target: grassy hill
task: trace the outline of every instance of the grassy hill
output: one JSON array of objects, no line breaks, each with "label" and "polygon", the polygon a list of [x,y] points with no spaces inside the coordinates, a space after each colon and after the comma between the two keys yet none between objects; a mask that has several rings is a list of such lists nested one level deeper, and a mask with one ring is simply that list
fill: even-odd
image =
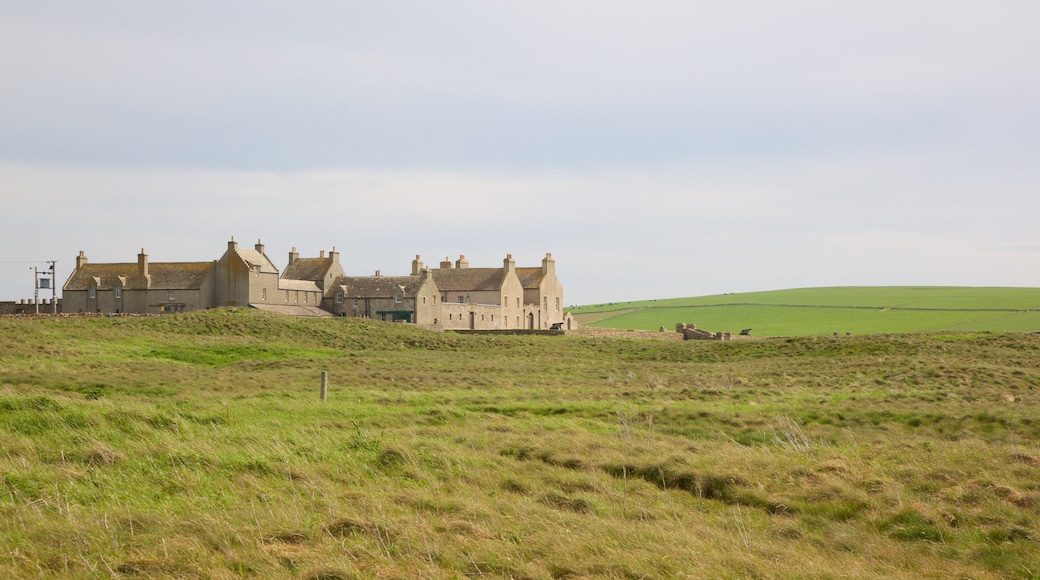
[{"label": "grassy hill", "polygon": [[569,309],[580,323],[596,327],[645,330],[656,330],[662,326],[672,331],[677,322],[695,323],[699,327],[711,330],[737,332],[748,327],[758,336],[805,336],[809,335],[894,333],[932,331],[1040,331],[1040,288],[902,287],[834,287],[800,289],[594,305]]},{"label": "grassy hill", "polygon": [[[568,336],[475,336],[431,333],[411,326],[352,319],[292,319],[253,310],[223,310],[145,318],[0,318],[0,571],[6,577],[344,578],[567,577],[666,578],[683,577],[1038,578],[1040,564],[1040,335],[1020,333],[921,334],[792,338],[721,343]],[[318,400],[320,371],[330,371],[329,400]]]}]

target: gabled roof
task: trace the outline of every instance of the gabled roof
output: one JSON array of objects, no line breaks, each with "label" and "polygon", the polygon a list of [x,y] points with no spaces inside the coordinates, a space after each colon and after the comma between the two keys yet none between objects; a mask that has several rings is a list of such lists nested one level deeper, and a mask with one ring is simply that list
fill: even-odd
[{"label": "gabled roof", "polygon": [[501,289],[504,280],[505,272],[503,268],[467,268],[451,269],[442,268],[430,270],[435,283],[439,290],[443,292],[462,291],[496,291]]},{"label": "gabled roof", "polygon": [[261,273],[271,273],[278,274],[278,270],[265,254],[253,249],[237,248],[237,246],[234,250],[239,258],[248,265],[252,269],[259,264]]},{"label": "gabled roof", "polygon": [[304,280],[318,281],[323,279],[326,274],[333,264],[332,258],[318,257],[320,258],[297,258],[286,266],[281,276],[283,279]]},{"label": "gabled roof", "polygon": [[[83,291],[95,286],[102,290],[109,290],[119,286],[128,290],[143,289],[143,285],[138,285],[138,263],[88,263],[75,270],[63,286],[64,291]],[[199,289],[213,270],[213,262],[191,262],[169,263],[148,263],[148,270],[152,289],[168,290],[185,289],[190,290]]]},{"label": "gabled roof", "polygon": [[540,285],[544,276],[542,268],[538,267],[516,267],[516,273],[524,289],[537,289]]},{"label": "gabled roof", "polygon": [[283,279],[278,280],[278,286],[279,290],[309,291],[310,292],[320,292],[321,290],[315,282],[308,280]]},{"label": "gabled roof", "polygon": [[347,298],[391,298],[399,292],[406,296],[414,296],[421,285],[423,278],[419,275],[414,276],[342,276],[336,279],[334,285]]}]

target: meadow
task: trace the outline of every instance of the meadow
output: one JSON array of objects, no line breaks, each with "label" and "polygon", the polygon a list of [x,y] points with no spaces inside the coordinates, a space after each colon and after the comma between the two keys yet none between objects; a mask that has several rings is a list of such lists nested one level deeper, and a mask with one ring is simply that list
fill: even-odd
[{"label": "meadow", "polygon": [[[221,309],[191,314],[135,318],[0,318],[0,573],[8,577],[341,578],[806,578],[1040,578],[1040,335],[1024,333],[927,333],[706,342],[576,336],[469,336],[356,319],[295,319],[242,309]],[[329,399],[318,399],[321,370],[330,372]]]},{"label": "meadow", "polygon": [[802,336],[852,333],[861,334],[948,331],[1040,331],[1040,288],[905,287],[832,287],[785,290],[593,305],[568,309],[580,323],[596,327],[646,330],[673,329],[677,322],[693,323],[708,330],[737,332],[748,327],[758,336]]}]

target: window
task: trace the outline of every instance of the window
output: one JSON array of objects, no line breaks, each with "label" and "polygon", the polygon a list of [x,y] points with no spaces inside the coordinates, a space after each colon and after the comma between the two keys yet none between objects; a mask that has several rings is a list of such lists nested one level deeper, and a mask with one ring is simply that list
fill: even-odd
[{"label": "window", "polygon": [[398,304],[402,303],[402,295],[399,293],[395,293],[394,298],[394,304]]},{"label": "window", "polygon": [[422,301],[425,306],[426,303],[426,298],[427,297],[423,296]]},{"label": "window", "polygon": [[289,292],[287,289],[285,292],[285,296],[284,298],[285,302],[288,302],[289,300]]},{"label": "window", "polygon": [[121,287],[117,285],[114,289],[114,296],[117,300],[121,298]]},{"label": "window", "polygon": [[518,315],[516,318],[516,325],[519,329],[520,325],[520,318]]},{"label": "window", "polygon": [[169,301],[173,301],[174,299],[174,293],[171,289],[169,292],[168,290],[168,299]]},{"label": "window", "polygon": [[561,301],[560,297],[556,297],[555,300],[555,307],[556,311],[559,311],[560,309],[560,301]]},{"label": "window", "polygon": [[262,288],[262,300],[265,301],[266,301],[267,297],[267,290],[266,288]]},{"label": "window", "polygon": [[460,295],[458,298],[458,302],[460,303],[464,303],[464,296]]},{"label": "window", "polygon": [[342,303],[342,300],[343,296],[341,293],[337,293],[335,298],[335,302],[338,304]]},{"label": "window", "polygon": [[502,305],[504,306],[502,307],[508,307],[508,296],[504,296]]},{"label": "window", "polygon": [[90,288],[89,289],[89,297],[92,299],[96,298],[96,288],[92,287]]},{"label": "window", "polygon": [[352,303],[352,307],[355,309],[359,308],[358,307],[358,301],[357,299],[353,299]]},{"label": "window", "polygon": [[546,311],[548,310],[548,297],[546,296],[544,297],[543,298],[543,310]]},{"label": "window", "polygon": [[521,302],[520,304],[521,298],[518,296],[516,300],[517,306],[515,307],[520,308],[521,306]]},{"label": "window", "polygon": [[294,302],[298,303],[299,301],[299,291],[295,291],[294,296]]}]

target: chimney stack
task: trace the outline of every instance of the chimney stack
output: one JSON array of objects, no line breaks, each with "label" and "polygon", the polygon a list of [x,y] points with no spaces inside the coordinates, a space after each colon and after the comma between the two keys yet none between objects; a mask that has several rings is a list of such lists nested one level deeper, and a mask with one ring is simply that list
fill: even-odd
[{"label": "chimney stack", "polygon": [[469,264],[464,255],[460,255],[459,259],[456,262],[455,267],[458,269],[465,269],[469,267]]},{"label": "chimney stack", "polygon": [[339,253],[334,245],[329,253],[329,257],[331,261],[334,265],[339,263]]},{"label": "chimney stack", "polygon": [[143,248],[142,249],[138,256],[138,272],[139,286],[145,288],[150,288],[150,278],[148,270],[148,257]]},{"label": "chimney stack", "polygon": [[380,270],[376,270],[374,275],[377,277],[380,277],[381,275],[381,274]]},{"label": "chimney stack", "polygon": [[444,261],[440,262],[440,268],[443,269],[450,269],[452,268],[452,264],[449,258],[446,256]]},{"label": "chimney stack", "polygon": [[509,273],[515,271],[515,262],[511,254],[507,254],[506,258],[503,261],[503,265],[505,272]]},{"label": "chimney stack", "polygon": [[259,238],[257,242],[255,245],[255,250],[260,253],[264,255],[264,246]]},{"label": "chimney stack", "polygon": [[411,275],[415,276],[419,274],[424,268],[423,262],[421,259],[420,255],[416,255],[414,260],[412,262],[412,268]]},{"label": "chimney stack", "polygon": [[288,263],[291,264],[299,258],[299,254],[296,247],[292,247],[288,257]]},{"label": "chimney stack", "polygon": [[89,262],[83,250],[82,249],[76,259],[76,268],[77,270],[81,268]]},{"label": "chimney stack", "polygon": [[555,261],[552,257],[551,253],[547,253],[545,257],[542,262],[542,273],[544,274],[555,273]]},{"label": "chimney stack", "polygon": [[235,241],[233,235],[228,243],[228,250],[231,251],[236,251],[237,249],[237,244]]},{"label": "chimney stack", "polygon": [[325,250],[323,249],[319,251],[319,258],[325,258]]}]

